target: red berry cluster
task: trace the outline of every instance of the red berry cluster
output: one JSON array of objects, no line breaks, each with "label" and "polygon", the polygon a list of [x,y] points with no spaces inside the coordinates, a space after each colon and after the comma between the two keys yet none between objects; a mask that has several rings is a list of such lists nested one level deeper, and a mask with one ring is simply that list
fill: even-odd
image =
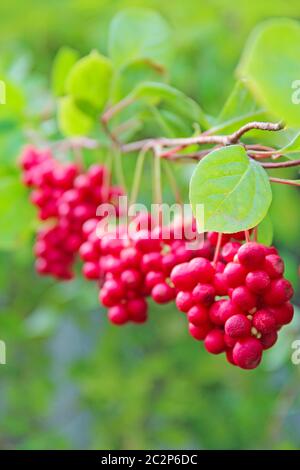
[{"label": "red berry cluster", "polygon": [[36,264],[37,271],[41,274],[54,276],[60,279],[70,280],[73,276],[72,268],[77,253],[85,238],[85,234],[82,229],[84,223],[95,216],[97,208],[101,203],[111,201],[122,192],[118,187],[107,187],[105,183],[107,176],[105,167],[100,165],[93,165],[85,172],[81,171],[75,164],[57,162],[50,151],[41,151],[29,146],[24,151],[21,157],[21,166],[23,170],[23,178],[24,184],[33,189],[30,200],[39,208],[39,217],[42,221],[50,220],[50,224],[43,228],[38,234],[34,250],[37,257]]},{"label": "red berry cluster", "polygon": [[[134,220],[134,230],[128,230],[121,226],[118,230],[118,234],[107,234],[99,238],[96,233],[96,223],[86,223],[83,228],[88,236],[87,241],[81,246],[80,251],[81,256],[84,261],[84,273],[87,278],[93,279],[95,273],[100,271],[103,282],[100,290],[99,299],[104,306],[109,308],[108,315],[111,322],[119,325],[129,322],[144,323],[147,318],[147,304],[146,297],[151,296],[154,301],[160,304],[166,303],[175,299],[177,291],[170,280],[171,271],[175,265],[199,255],[212,259],[213,249],[210,243],[206,241],[199,249],[195,250],[188,249],[185,238],[178,240],[178,228],[159,229],[159,227],[146,229],[145,223],[141,223],[143,218],[142,214]],[[151,219],[147,217],[147,226],[151,224]],[[181,233],[184,234],[184,226]]]},{"label": "red berry cluster", "polygon": [[[271,347],[277,341],[277,333],[280,328],[291,321],[293,316],[293,306],[289,301],[293,294],[293,289],[290,283],[283,277],[284,269],[284,264],[274,247],[267,247],[255,242],[249,242],[242,245],[237,242],[226,242],[222,249],[221,260],[214,265],[205,258],[197,258],[174,267],[171,273],[171,280],[179,291],[176,297],[176,304],[179,310],[187,314],[190,334],[197,340],[204,340],[204,345],[208,352],[215,354],[225,352],[229,362],[244,369],[252,369],[258,366],[262,357],[263,350]],[[209,235],[210,241],[216,235]]]}]

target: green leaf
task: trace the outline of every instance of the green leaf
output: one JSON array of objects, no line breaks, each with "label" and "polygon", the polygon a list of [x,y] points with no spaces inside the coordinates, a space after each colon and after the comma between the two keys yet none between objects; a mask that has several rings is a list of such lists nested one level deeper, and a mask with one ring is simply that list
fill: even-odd
[{"label": "green leaf", "polygon": [[63,96],[66,92],[65,86],[67,77],[71,69],[76,62],[79,58],[79,53],[75,50],[69,47],[61,47],[57,53],[54,59],[52,70],[52,89],[55,96]]},{"label": "green leaf", "polygon": [[259,224],[265,216],[271,203],[272,195],[269,181],[266,172],[256,161],[249,159],[244,148],[239,145],[233,145],[213,151],[198,164],[192,176],[190,183],[190,200],[194,214],[197,219],[197,205],[204,205],[204,231],[214,231],[226,233],[231,233],[249,229]]},{"label": "green leaf", "polygon": [[79,60],[72,68],[68,76],[66,84],[67,93],[71,95],[73,99],[89,106],[98,112],[102,110],[108,100],[113,72],[112,65],[109,59],[101,55],[98,52],[94,51],[87,56]]},{"label": "green leaf", "polygon": [[34,209],[28,202],[28,194],[25,187],[21,184],[18,174],[12,175],[0,175],[0,217],[1,221],[0,244],[0,250],[10,250],[15,248],[29,236],[33,227]]},{"label": "green leaf", "polygon": [[299,92],[295,87],[296,80],[300,77],[299,45],[300,41],[300,26],[298,22],[290,19],[273,19],[264,22],[254,30],[249,39],[240,63],[238,69],[238,76],[247,79],[247,84],[263,107],[267,109],[272,115],[278,119],[284,120],[289,126],[298,126],[300,123],[300,107],[297,100],[293,100]]},{"label": "green leaf", "polygon": [[82,111],[73,99],[69,96],[60,99],[58,110],[58,124],[61,131],[64,135],[69,136],[84,136],[89,134],[94,125],[94,119],[88,114]]},{"label": "green leaf", "polygon": [[163,81],[165,75],[160,67],[158,67],[152,62],[146,59],[139,59],[123,67],[116,75],[113,83],[112,98],[113,102],[118,102],[127,95],[139,84],[144,81]]},{"label": "green leaf", "polygon": [[267,215],[258,226],[258,242],[268,246],[272,245],[273,237],[273,226],[272,221],[269,215]]},{"label": "green leaf", "polygon": [[148,9],[138,8],[132,8],[121,11],[117,14],[111,22],[109,34],[109,54],[115,64],[119,67],[123,66],[138,59],[148,59],[156,63],[164,65],[169,62],[170,56],[170,30],[168,25],[162,17],[156,12]]},{"label": "green leaf", "polygon": [[289,156],[296,153],[296,154],[300,152],[300,133],[298,133],[289,144],[288,144],[284,147],[278,150],[278,153],[283,154]]},{"label": "green leaf", "polygon": [[139,99],[151,105],[157,105],[161,102],[165,103],[173,110],[181,116],[189,120],[193,123],[198,123],[205,128],[209,127],[209,123],[203,111],[196,101],[188,97],[183,93],[175,88],[163,83],[151,82],[143,82],[136,87],[129,96],[131,98],[135,100]]},{"label": "green leaf", "polygon": [[261,106],[258,105],[253,96],[245,84],[245,81],[241,80],[235,83],[235,85],[215,123],[214,124],[214,128],[217,132],[232,133],[246,123],[252,120],[257,120],[259,119],[263,120],[264,116],[264,112]]}]

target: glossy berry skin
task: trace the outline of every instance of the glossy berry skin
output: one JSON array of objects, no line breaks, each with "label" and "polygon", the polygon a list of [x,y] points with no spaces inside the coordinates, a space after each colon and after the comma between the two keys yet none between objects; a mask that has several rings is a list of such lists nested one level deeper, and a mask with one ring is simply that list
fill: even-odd
[{"label": "glossy berry skin", "polygon": [[178,309],[179,310],[184,313],[186,313],[188,312],[190,308],[192,308],[194,302],[192,293],[183,291],[179,291],[177,295],[176,296],[176,305]]},{"label": "glossy berry skin", "polygon": [[211,329],[212,327],[210,323],[206,323],[200,326],[197,326],[191,323],[189,323],[189,332],[192,337],[193,335],[193,338],[199,341],[203,341]]},{"label": "glossy berry skin", "polygon": [[264,302],[270,306],[274,306],[279,305],[290,300],[293,295],[293,288],[289,281],[283,278],[279,278],[272,281],[270,287],[266,292],[264,296]]},{"label": "glossy berry skin", "polygon": [[183,263],[176,266],[172,269],[170,277],[172,282],[174,283],[175,287],[181,290],[189,290],[196,285],[197,281],[197,280],[193,274],[190,269],[189,263],[185,262],[187,263]]},{"label": "glossy berry skin", "polygon": [[248,289],[244,286],[239,286],[241,287],[238,287],[233,290],[231,298],[235,305],[245,311],[249,312],[254,308],[256,307],[256,302],[257,300],[255,295]]},{"label": "glossy berry skin", "polygon": [[161,282],[163,283],[160,283],[155,286],[154,287],[151,292],[151,295],[154,301],[160,304],[168,303],[170,301],[174,299],[176,294],[175,289],[169,286],[166,282]]},{"label": "glossy berry skin", "polygon": [[122,325],[128,322],[129,320],[129,316],[127,311],[125,307],[121,305],[117,305],[110,308],[109,307],[108,314],[108,318],[113,324],[118,325]]},{"label": "glossy berry skin", "polygon": [[227,242],[223,247],[221,253],[222,258],[224,259],[226,263],[232,262],[240,247],[241,246],[240,243],[236,242]]},{"label": "glossy berry skin", "polygon": [[260,340],[261,343],[264,350],[271,348],[276,342],[278,338],[278,335],[276,331],[273,331],[267,334],[263,334]]},{"label": "glossy berry skin", "polygon": [[249,336],[251,332],[251,323],[247,317],[245,315],[241,314],[231,316],[226,322],[225,325],[225,333],[232,338],[239,338],[247,336]]},{"label": "glossy berry skin", "polygon": [[294,313],[294,309],[293,305],[289,302],[287,302],[279,306],[275,306],[268,309],[274,317],[277,325],[279,327],[283,325],[289,324],[292,321]]},{"label": "glossy berry skin", "polygon": [[190,276],[193,280],[193,282],[208,283],[212,282],[215,272],[211,262],[204,258],[202,258],[198,257],[200,258],[195,258],[190,261],[188,265],[188,269],[190,274]]},{"label": "glossy berry skin", "polygon": [[128,315],[130,320],[136,323],[143,323],[147,320],[147,316],[148,306],[146,300],[143,298],[137,298],[128,301],[126,306]]},{"label": "glossy berry skin", "polygon": [[232,353],[233,360],[235,364],[244,369],[253,369],[257,367],[261,361],[263,348],[259,340],[255,338],[247,338],[239,340],[234,346]]},{"label": "glossy berry skin", "polygon": [[274,254],[270,254],[265,257],[264,268],[265,272],[268,274],[271,279],[274,279],[282,276],[284,271],[284,263],[283,261],[278,255]]},{"label": "glossy berry skin", "polygon": [[192,296],[195,303],[199,303],[207,307],[209,307],[214,301],[216,292],[213,286],[209,284],[204,284],[198,283],[194,288],[192,292]]},{"label": "glossy berry skin", "polygon": [[245,268],[240,264],[239,263],[229,262],[226,266],[224,270],[224,273],[226,281],[229,287],[233,287],[232,288],[240,286],[244,283],[246,278],[247,272]]},{"label": "glossy berry skin", "polygon": [[224,333],[221,330],[217,329],[212,329],[206,336],[204,341],[204,345],[207,351],[213,354],[219,354],[225,351]]},{"label": "glossy berry skin", "polygon": [[191,307],[187,313],[187,317],[189,322],[197,326],[200,326],[209,322],[209,317],[208,310],[204,307],[200,305],[193,305],[195,306]]},{"label": "glossy berry skin", "polygon": [[248,270],[254,270],[259,269],[262,265],[264,261],[265,257],[265,251],[264,246],[258,243],[254,242],[250,242],[241,246],[237,253],[238,259],[242,266],[243,266]]},{"label": "glossy berry skin", "polygon": [[275,317],[271,312],[266,309],[261,309],[256,312],[253,317],[253,325],[260,333],[264,334],[268,334],[276,330],[276,321]]},{"label": "glossy berry skin", "polygon": [[252,292],[256,294],[260,294],[266,290],[270,285],[271,281],[269,275],[264,271],[252,271],[247,274],[246,279],[246,285],[248,289]]}]

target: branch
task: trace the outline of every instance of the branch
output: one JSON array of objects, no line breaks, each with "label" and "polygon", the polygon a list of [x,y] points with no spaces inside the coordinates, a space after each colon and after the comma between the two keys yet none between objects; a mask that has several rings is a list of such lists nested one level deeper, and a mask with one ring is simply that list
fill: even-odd
[{"label": "branch", "polygon": [[258,129],[270,131],[280,131],[283,127],[282,123],[255,122],[257,121],[248,123],[232,134],[226,135],[210,135],[202,134],[197,136],[186,138],[167,138],[147,139],[123,145],[121,150],[125,153],[136,151],[142,149],[147,142],[151,147],[151,144],[156,145],[156,144],[162,147],[179,147],[184,148],[191,145],[214,144],[218,144],[224,146],[236,143],[238,142],[239,138],[247,132],[253,129]]},{"label": "branch", "polygon": [[270,181],[273,182],[287,185],[296,186],[300,186],[300,180],[294,180],[284,179],[272,177],[269,177]]},{"label": "branch", "polygon": [[275,163],[271,162],[261,163],[261,167],[262,166],[265,168],[273,169],[278,168],[285,168],[299,166],[300,164],[300,159],[296,159],[298,160],[293,160],[282,162]]}]

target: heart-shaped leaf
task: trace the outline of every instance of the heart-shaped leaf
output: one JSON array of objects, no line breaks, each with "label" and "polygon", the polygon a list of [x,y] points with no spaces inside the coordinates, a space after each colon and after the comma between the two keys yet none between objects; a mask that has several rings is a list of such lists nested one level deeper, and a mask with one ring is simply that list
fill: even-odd
[{"label": "heart-shaped leaf", "polygon": [[300,123],[299,84],[300,72],[299,47],[300,39],[300,26],[299,22],[289,19],[272,19],[264,22],[254,30],[248,41],[240,64],[238,68],[238,75],[242,78],[247,78],[247,84],[263,107],[277,118],[285,121],[288,125],[297,127]]},{"label": "heart-shaped leaf", "polygon": [[249,229],[259,224],[265,216],[271,203],[272,194],[267,174],[260,164],[248,157],[244,148],[240,145],[233,145],[213,151],[198,164],[192,176],[190,183],[190,200],[194,215],[200,214],[199,207],[203,204],[204,212],[204,230],[230,233]]}]

